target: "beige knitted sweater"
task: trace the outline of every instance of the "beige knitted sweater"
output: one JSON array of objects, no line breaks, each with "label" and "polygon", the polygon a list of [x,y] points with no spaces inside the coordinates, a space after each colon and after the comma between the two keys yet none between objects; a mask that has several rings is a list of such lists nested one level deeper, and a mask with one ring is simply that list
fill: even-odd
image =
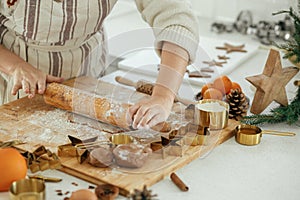
[{"label": "beige knitted sweater", "polygon": [[194,61],[197,48],[198,47],[199,37],[198,25],[196,17],[194,14],[189,1],[187,0],[135,0],[138,9],[141,13],[144,20],[148,22],[150,26],[154,27],[154,33],[156,37],[156,47],[161,50],[162,41],[168,41],[178,45],[184,48],[189,53],[191,61]]}]

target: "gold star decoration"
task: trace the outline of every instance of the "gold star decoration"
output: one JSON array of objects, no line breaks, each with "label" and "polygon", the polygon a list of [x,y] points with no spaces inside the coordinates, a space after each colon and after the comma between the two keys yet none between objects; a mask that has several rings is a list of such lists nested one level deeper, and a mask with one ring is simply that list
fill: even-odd
[{"label": "gold star decoration", "polygon": [[245,53],[248,52],[244,49],[245,45],[244,44],[242,45],[236,46],[226,43],[224,43],[224,47],[216,47],[216,49],[222,50],[226,50],[227,55],[228,54],[234,52],[241,52]]},{"label": "gold star decoration", "polygon": [[298,73],[299,69],[295,67],[288,67],[282,68],[282,66],[279,52],[275,50],[271,49],[270,51],[262,74],[249,77],[246,77],[246,80],[256,87],[256,91],[255,94],[250,111],[251,113],[255,114],[259,114],[266,109],[268,105],[270,105],[274,101],[284,106],[288,106],[288,101],[286,92],[285,87],[292,78]]},{"label": "gold star decoration", "polygon": [[218,62],[214,60],[210,61],[203,61],[204,64],[208,64],[210,66],[216,66],[223,67],[223,64],[228,63],[226,61],[222,62]]}]

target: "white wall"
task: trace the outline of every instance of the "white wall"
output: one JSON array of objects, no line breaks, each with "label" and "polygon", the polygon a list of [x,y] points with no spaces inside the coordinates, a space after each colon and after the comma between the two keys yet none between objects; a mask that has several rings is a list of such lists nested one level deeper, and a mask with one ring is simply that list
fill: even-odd
[{"label": "white wall", "polygon": [[215,20],[230,21],[234,21],[241,10],[249,10],[253,13],[254,17],[254,22],[261,20],[272,20],[276,19],[272,14],[272,12],[278,11],[283,9],[287,9],[292,6],[296,8],[297,0],[190,0],[197,13],[200,17],[209,18]]},{"label": "white wall", "polygon": [[[288,9],[291,5],[295,8],[298,0],[190,0],[195,11],[203,20],[201,20],[201,35],[206,36],[211,36],[210,26],[213,21],[218,20],[234,22],[239,12],[246,9],[252,11],[254,15],[254,23],[256,23],[260,20],[276,21],[283,18],[282,15],[275,17],[271,15],[273,12],[284,9]],[[126,42],[131,43],[131,41],[124,39],[119,39],[119,36],[132,30],[141,29],[149,26],[142,20],[142,19],[135,6],[134,0],[118,0],[117,4],[114,8],[111,14],[106,21],[105,26],[108,34],[110,54],[117,56],[121,42],[124,47]],[[250,37],[246,37],[250,39]]]},{"label": "white wall", "polygon": [[[207,18],[215,21],[225,21],[232,22],[236,19],[238,15],[241,10],[249,10],[253,13],[254,23],[258,22],[260,20],[276,21],[283,18],[283,15],[276,16],[272,16],[272,13],[280,10],[287,9],[291,7],[297,8],[297,4],[298,0],[189,0],[192,4],[192,6],[199,17],[203,18]],[[119,18],[129,13],[136,13],[135,5],[134,0],[118,0],[117,8],[114,9],[111,17],[115,17]]]}]

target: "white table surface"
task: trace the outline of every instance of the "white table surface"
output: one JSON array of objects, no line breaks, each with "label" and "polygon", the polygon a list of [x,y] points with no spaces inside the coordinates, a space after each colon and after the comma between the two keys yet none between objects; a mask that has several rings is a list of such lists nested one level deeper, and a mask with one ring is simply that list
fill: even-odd
[{"label": "white table surface", "polygon": [[[284,200],[298,200],[300,197],[300,134],[299,121],[297,125],[290,126],[286,124],[264,125],[259,127],[263,129],[268,129],[293,132],[297,133],[296,137],[281,137],[277,136],[263,135],[262,139],[260,144],[255,146],[246,146],[240,145],[232,138],[212,151],[204,157],[193,161],[189,164],[176,172],[179,177],[189,186],[189,192],[182,192],[172,183],[168,177],[149,188],[156,194],[158,194],[158,199],[183,199],[194,200],[198,199],[209,200]],[[247,96],[252,100],[254,93],[253,89],[245,79],[246,76],[261,74],[269,51],[261,48],[257,53],[228,75],[234,81],[239,82]],[[92,184],[58,171],[54,170],[46,170],[43,175],[63,178],[63,181],[59,183],[46,183],[46,200],[61,200],[70,195],[61,196],[57,196],[55,190],[59,189],[65,192],[85,188]],[[180,90],[180,95],[191,99],[200,88],[196,86],[191,86],[184,84]],[[133,72],[126,73],[128,77],[135,78],[135,80],[141,79],[155,80],[155,77],[148,77]],[[222,35],[226,39],[233,39],[250,42],[253,41],[245,36],[228,35]],[[296,87],[290,81],[286,89],[290,100],[295,95]],[[105,77],[103,79],[112,82],[115,75],[123,75],[125,71],[118,71]],[[204,36],[217,36],[213,34],[209,34],[207,21],[203,21],[202,27],[207,28],[203,33]],[[9,199],[8,192],[0,192],[0,200]],[[290,65],[287,61],[283,61],[285,67]],[[274,103],[268,107],[269,109],[278,105]],[[74,186],[71,182],[76,182],[79,186]],[[300,73],[295,77],[300,80]],[[121,196],[116,199],[126,199]]]}]

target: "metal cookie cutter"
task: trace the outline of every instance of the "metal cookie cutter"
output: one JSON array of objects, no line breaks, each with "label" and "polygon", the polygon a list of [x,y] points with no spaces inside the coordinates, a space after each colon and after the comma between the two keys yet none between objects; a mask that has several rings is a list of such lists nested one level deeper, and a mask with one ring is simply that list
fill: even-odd
[{"label": "metal cookie cutter", "polygon": [[247,125],[243,124],[238,126],[237,126],[234,131],[235,131],[235,137],[236,141],[240,144],[251,146],[251,145],[255,145],[259,144],[262,136],[262,134],[267,134],[279,136],[293,136],[297,135],[295,133],[287,132],[283,132],[271,130],[262,130],[258,127],[253,125]]},{"label": "metal cookie cutter", "polygon": [[21,200],[25,199],[40,200],[45,200],[45,186],[44,181],[36,179],[20,179],[22,180],[15,181],[12,183],[9,191],[9,195],[11,200]]},{"label": "metal cookie cutter", "polygon": [[134,138],[132,136],[125,134],[121,133],[119,134],[113,134],[110,138],[109,136],[109,140],[98,141],[88,142],[80,144],[75,145],[76,148],[80,148],[83,149],[96,147],[100,145],[116,145],[125,144],[129,144],[134,142]]}]

